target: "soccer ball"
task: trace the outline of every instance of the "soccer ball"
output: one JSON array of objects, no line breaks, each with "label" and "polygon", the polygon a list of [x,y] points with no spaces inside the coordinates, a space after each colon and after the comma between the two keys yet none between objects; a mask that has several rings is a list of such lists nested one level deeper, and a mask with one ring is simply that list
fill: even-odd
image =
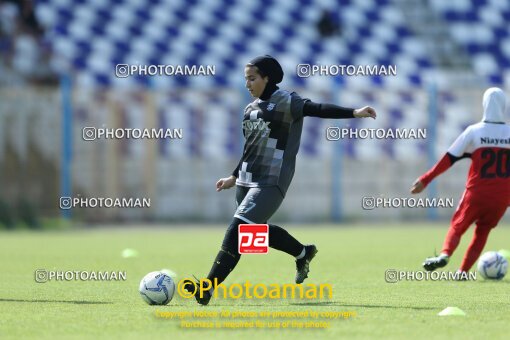
[{"label": "soccer ball", "polygon": [[507,272],[508,262],[505,257],[494,251],[489,251],[491,252],[487,252],[480,257],[477,268],[479,272],[484,279],[492,279],[499,280],[503,278]]},{"label": "soccer ball", "polygon": [[175,284],[172,278],[164,273],[157,271],[148,274],[140,281],[139,291],[144,301],[151,305],[165,305],[169,303],[173,297],[175,290]]}]

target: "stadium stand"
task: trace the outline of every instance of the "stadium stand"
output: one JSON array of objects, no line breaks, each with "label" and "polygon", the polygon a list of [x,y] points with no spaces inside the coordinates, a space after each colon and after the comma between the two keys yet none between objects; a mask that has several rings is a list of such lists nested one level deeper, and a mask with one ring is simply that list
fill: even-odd
[{"label": "stadium stand", "polygon": [[[377,120],[336,121],[308,118],[304,127],[299,157],[316,159],[317,166],[302,161],[296,175],[341,168],[347,173],[357,172],[361,178],[370,178],[367,164],[378,168],[388,184],[380,190],[390,194],[406,180],[386,161],[415,162],[404,173],[411,178],[418,164],[436,159],[465,127],[480,117],[480,87],[508,83],[510,63],[510,6],[505,1],[479,0],[424,1],[382,0],[303,0],[297,1],[201,0],[38,0],[35,7],[38,29],[32,30],[14,30],[16,9],[10,2],[1,2],[0,68],[2,84],[22,83],[38,72],[72,75],[72,93],[74,138],[80,142],[82,126],[138,127],[142,125],[183,128],[187,136],[181,140],[158,141],[154,157],[137,141],[127,140],[117,143],[74,143],[73,169],[81,169],[83,174],[74,178],[77,187],[96,192],[118,190],[128,194],[143,192],[155,174],[175,173],[209,182],[237,161],[242,147],[240,124],[242,108],[252,99],[244,89],[243,66],[256,55],[270,53],[279,59],[287,74],[281,87],[294,90],[304,97],[345,106],[374,105],[380,113]],[[155,190],[161,216],[190,217],[200,205],[208,217],[219,218],[221,208],[231,203],[225,199],[216,205],[201,191],[205,183],[194,183],[194,189],[173,182],[167,177],[159,176]],[[404,140],[347,139],[336,143],[325,141],[325,130],[330,126],[361,128],[428,128],[428,139]],[[397,76],[298,77],[297,64],[344,65],[397,65]],[[116,64],[167,65],[216,65],[216,75],[195,77],[165,76],[145,76],[115,77]],[[335,203],[321,197],[318,189],[307,202],[296,202],[303,214],[324,215]],[[57,112],[60,93],[38,93],[32,97],[55,105],[44,108],[45,116],[57,127],[60,117],[50,117],[52,112]],[[341,27],[337,35],[322,36],[317,24],[327,9]],[[123,169],[126,173],[143,174],[124,178],[125,188],[110,189],[114,182],[99,178],[116,176]],[[438,33],[445,44],[455,45],[453,57],[447,48],[440,60],[433,46]],[[0,108],[13,114],[22,95],[6,97]],[[359,190],[365,182],[344,183],[343,197],[351,190]],[[36,149],[52,144],[54,136],[38,136],[49,142],[33,143]],[[331,187],[333,173],[321,178],[323,191]],[[426,27],[434,24],[436,35],[425,35],[416,24]],[[311,185],[306,179],[296,185],[297,190],[308,192]],[[474,76],[475,82],[452,81],[457,75]],[[190,201],[168,210],[175,197]],[[155,163],[155,170],[145,171],[138,160],[142,159],[147,164]],[[204,177],[205,167],[217,167],[213,177]],[[344,200],[346,210],[360,206],[358,201],[350,201]],[[58,150],[38,150],[59,160]],[[40,115],[36,104],[31,109],[26,118]],[[335,159],[349,159],[346,163],[333,165]],[[450,183],[447,177],[440,185],[447,188]],[[172,161],[181,161],[179,169]]]}]

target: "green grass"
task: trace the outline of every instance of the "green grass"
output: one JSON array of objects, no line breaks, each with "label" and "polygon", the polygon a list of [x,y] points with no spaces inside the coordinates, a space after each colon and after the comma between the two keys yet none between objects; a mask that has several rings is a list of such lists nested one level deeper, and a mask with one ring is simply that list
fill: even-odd
[{"label": "green grass", "polygon": [[[333,298],[329,300],[243,300],[215,299],[206,307],[199,306],[193,301],[176,297],[166,306],[154,307],[144,304],[137,291],[140,279],[150,271],[168,268],[174,271],[182,278],[191,274],[202,275],[207,273],[221,242],[224,232],[223,228],[126,229],[50,232],[0,232],[0,338],[74,338],[116,338],[129,339],[164,337],[174,339],[256,337],[262,339],[287,338],[428,338],[482,338],[495,339],[508,337],[510,277],[498,282],[487,282],[480,278],[475,282],[428,282],[405,281],[392,284],[384,282],[385,269],[419,270],[422,260],[433,253],[435,246],[439,251],[448,225],[443,224],[441,228],[434,225],[364,226],[313,227],[306,229],[289,225],[288,230],[301,240],[318,244],[319,252],[311,267],[310,277],[305,283],[330,283],[333,287]],[[155,310],[168,312],[187,311],[354,311],[358,316],[345,320],[331,320],[329,329],[222,329],[218,330],[182,329],[179,322],[155,317]],[[242,283],[247,280],[253,283],[292,283],[295,274],[294,261],[287,255],[271,249],[268,255],[244,256],[225,284]],[[37,284],[34,280],[34,271],[41,268],[52,270],[90,270],[127,271],[127,280],[118,282],[55,281]],[[491,233],[486,250],[510,249],[510,227],[500,226]],[[456,270],[472,234],[469,230],[447,269]],[[448,306],[457,306],[466,312],[466,317],[440,317],[436,314]],[[139,257],[126,259],[119,256],[124,248],[133,248],[139,251]]]}]

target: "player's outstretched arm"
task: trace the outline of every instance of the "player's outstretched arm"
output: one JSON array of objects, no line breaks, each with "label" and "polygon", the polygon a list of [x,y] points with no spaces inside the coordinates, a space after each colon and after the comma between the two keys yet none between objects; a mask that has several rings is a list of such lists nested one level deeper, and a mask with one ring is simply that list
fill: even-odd
[{"label": "player's outstretched arm", "polygon": [[316,103],[308,100],[304,103],[303,108],[303,115],[306,116],[333,119],[365,118],[369,117],[375,119],[376,117],[376,112],[371,106],[367,106],[357,109],[343,107],[332,104],[320,103]]},{"label": "player's outstretched arm", "polygon": [[444,156],[428,171],[414,182],[410,190],[414,194],[422,192],[431,181],[451,167],[454,163],[463,158],[467,158],[471,157],[470,149],[471,141],[473,137],[471,126],[470,126],[460,135],[450,147]]},{"label": "player's outstretched arm", "polygon": [[234,186],[236,181],[236,177],[232,175],[230,177],[224,178],[219,179],[216,184],[216,191],[218,192],[225,189],[229,189]]},{"label": "player's outstretched arm", "polygon": [[420,177],[416,179],[411,188],[410,191],[412,194],[416,194],[422,192],[426,187],[433,179],[441,174],[450,168],[455,162],[464,157],[456,157],[447,152],[432,168]]}]

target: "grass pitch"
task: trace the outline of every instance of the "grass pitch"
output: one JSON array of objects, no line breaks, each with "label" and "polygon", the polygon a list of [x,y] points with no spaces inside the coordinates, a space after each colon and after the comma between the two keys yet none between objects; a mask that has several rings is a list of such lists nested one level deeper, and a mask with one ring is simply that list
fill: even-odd
[{"label": "grass pitch", "polygon": [[[319,251],[311,266],[311,273],[305,283],[333,285],[333,298],[323,300],[215,299],[205,308],[175,295],[169,306],[147,306],[138,295],[138,284],[147,272],[168,268],[177,273],[178,279],[195,274],[199,276],[207,274],[224,235],[224,228],[200,227],[87,230],[56,232],[0,232],[0,338],[66,338],[114,338],[131,339],[164,337],[173,339],[255,337],[262,339],[289,338],[428,338],[484,338],[495,339],[507,337],[510,305],[510,275],[498,282],[486,282],[480,277],[473,282],[437,281],[403,281],[396,283],[385,283],[385,270],[392,269],[413,271],[421,269],[420,264],[426,256],[432,255],[435,247],[440,250],[447,226],[445,222],[441,228],[437,225],[365,226],[327,226],[304,228],[289,225],[288,230],[303,242],[317,244]],[[281,311],[354,312],[357,316],[331,320],[321,319],[313,321],[329,322],[329,328],[288,328],[200,329],[184,329],[179,320],[156,318],[156,312],[266,312]],[[242,283],[248,280],[252,283],[293,283],[295,268],[293,259],[287,255],[271,249],[268,255],[244,256],[225,284]],[[33,276],[35,269],[85,271],[127,271],[127,280],[107,282],[91,281],[55,281],[36,283]],[[510,249],[510,227],[501,225],[491,233],[486,250]],[[471,230],[466,233],[460,246],[446,270],[456,271],[471,236]],[[460,307],[467,316],[440,317],[436,315],[447,306]],[[309,322],[313,319],[284,319],[256,318],[268,327],[271,322]],[[121,258],[121,251],[126,248],[137,249],[139,256],[131,258]],[[250,320],[239,318],[231,321],[241,322]]]}]

